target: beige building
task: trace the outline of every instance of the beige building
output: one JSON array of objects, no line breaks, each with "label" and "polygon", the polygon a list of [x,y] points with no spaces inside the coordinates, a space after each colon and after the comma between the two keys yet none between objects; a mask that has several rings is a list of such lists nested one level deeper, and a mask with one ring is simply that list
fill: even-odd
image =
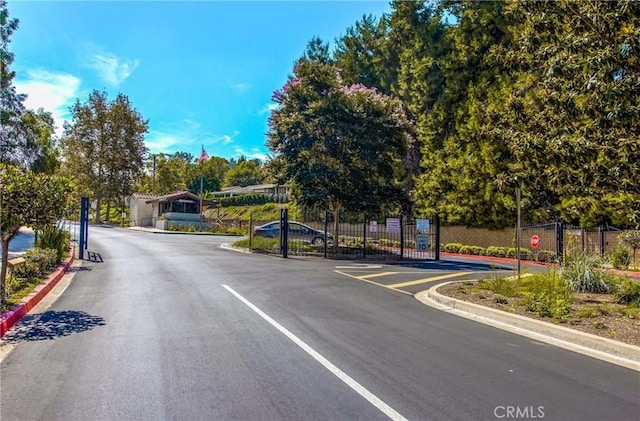
[{"label": "beige building", "polygon": [[182,191],[165,195],[161,195],[134,193],[130,198],[130,222],[132,226],[151,227],[166,230],[172,227],[185,227],[192,226],[196,228],[204,228],[208,225],[201,215],[202,211],[201,206],[208,206],[215,205],[217,202],[204,201],[198,196],[188,191]]}]

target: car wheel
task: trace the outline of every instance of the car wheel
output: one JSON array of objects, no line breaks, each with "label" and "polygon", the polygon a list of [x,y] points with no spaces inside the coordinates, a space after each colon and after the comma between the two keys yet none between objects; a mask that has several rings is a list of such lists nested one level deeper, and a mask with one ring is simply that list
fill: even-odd
[{"label": "car wheel", "polygon": [[312,240],[311,244],[314,245],[324,245],[324,238],[320,237],[316,237]]}]

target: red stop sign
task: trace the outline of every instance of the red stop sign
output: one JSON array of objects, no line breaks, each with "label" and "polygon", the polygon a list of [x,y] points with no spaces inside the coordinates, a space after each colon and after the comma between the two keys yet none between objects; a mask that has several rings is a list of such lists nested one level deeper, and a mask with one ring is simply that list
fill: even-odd
[{"label": "red stop sign", "polygon": [[537,235],[533,235],[530,240],[530,243],[533,248],[537,248],[539,245],[539,236]]}]

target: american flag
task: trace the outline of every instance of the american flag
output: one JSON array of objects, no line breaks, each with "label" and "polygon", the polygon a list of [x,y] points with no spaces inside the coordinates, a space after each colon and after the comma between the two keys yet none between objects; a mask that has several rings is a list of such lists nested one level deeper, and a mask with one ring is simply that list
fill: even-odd
[{"label": "american flag", "polygon": [[204,149],[204,147],[202,147],[202,151],[198,159],[198,162],[201,163],[209,159],[209,155],[207,153]]}]

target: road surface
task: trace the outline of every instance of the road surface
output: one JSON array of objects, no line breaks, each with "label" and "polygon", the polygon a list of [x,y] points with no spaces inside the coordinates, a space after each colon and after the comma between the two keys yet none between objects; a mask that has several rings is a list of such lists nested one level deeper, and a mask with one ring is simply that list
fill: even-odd
[{"label": "road surface", "polygon": [[[219,248],[233,238],[187,235],[160,235],[116,229],[90,227],[89,250],[99,253],[104,262],[83,262],[63,295],[44,314],[28,316],[19,327],[5,336],[3,350],[11,350],[0,365],[0,420],[388,420],[484,420],[507,419],[584,420],[636,420],[640,411],[640,378],[637,372],[482,325],[422,305],[404,290],[387,288],[344,275],[359,269],[354,263],[323,260],[301,260],[244,254]],[[390,272],[416,272],[413,279],[424,279],[444,272],[396,265]],[[409,284],[407,274],[399,285]]]}]

